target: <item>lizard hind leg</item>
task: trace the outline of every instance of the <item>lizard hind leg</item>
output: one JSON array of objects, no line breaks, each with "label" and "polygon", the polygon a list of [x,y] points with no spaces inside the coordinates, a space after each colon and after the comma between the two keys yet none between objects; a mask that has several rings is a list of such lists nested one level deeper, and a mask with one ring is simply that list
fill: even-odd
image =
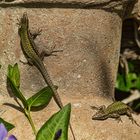
[{"label": "lizard hind leg", "polygon": [[33,63],[30,58],[25,58],[28,60],[26,62],[21,60],[18,60],[25,65],[27,64],[31,66],[33,66]]},{"label": "lizard hind leg", "polygon": [[135,121],[133,117],[129,117],[129,119],[133,122],[131,123],[135,123],[138,127],[140,127],[140,123],[139,125],[136,120]]},{"label": "lizard hind leg", "polygon": [[140,127],[140,123],[139,125],[137,122],[133,117],[130,111],[128,109],[127,114],[127,115],[132,122],[133,123],[134,123],[138,126]]}]

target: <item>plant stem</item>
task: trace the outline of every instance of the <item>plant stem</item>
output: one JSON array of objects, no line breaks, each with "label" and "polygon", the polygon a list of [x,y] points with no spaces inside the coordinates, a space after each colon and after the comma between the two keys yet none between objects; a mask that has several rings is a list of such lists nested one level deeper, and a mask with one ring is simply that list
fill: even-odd
[{"label": "plant stem", "polygon": [[30,109],[26,110],[28,109],[24,109],[27,119],[28,119],[33,131],[36,137],[37,133],[37,132],[33,121],[30,113]]}]

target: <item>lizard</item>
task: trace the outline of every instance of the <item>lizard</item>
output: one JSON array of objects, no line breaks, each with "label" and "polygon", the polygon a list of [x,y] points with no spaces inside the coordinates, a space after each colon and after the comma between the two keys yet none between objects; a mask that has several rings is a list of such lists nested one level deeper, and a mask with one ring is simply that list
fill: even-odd
[{"label": "lizard", "polygon": [[132,115],[133,111],[128,105],[120,101],[116,101],[114,102],[108,106],[107,107],[104,105],[103,105],[99,107],[91,106],[92,109],[99,110],[92,116],[92,120],[105,120],[109,118],[113,118],[117,119],[117,120],[122,122],[121,117],[119,116],[123,115],[127,115],[132,122],[133,123],[134,123],[138,126],[140,127],[140,126],[134,119]]},{"label": "lizard", "polygon": [[[24,12],[22,17],[20,19],[18,25],[19,25],[18,32],[18,33],[20,37],[21,48],[29,64],[35,66],[40,72],[44,79],[46,83],[50,88],[53,92],[53,97],[59,108],[61,109],[63,108],[63,104],[59,95],[49,75],[46,68],[45,67],[42,60],[45,55],[42,58],[41,53],[39,55],[39,50],[38,52],[37,47],[34,41],[35,37],[40,34],[40,31],[37,33],[33,35],[30,31],[29,28],[29,20],[26,12]],[[70,127],[74,140],[75,140],[75,136],[71,125],[70,123]],[[51,54],[56,51],[53,51],[48,54],[48,55],[52,55]]]}]

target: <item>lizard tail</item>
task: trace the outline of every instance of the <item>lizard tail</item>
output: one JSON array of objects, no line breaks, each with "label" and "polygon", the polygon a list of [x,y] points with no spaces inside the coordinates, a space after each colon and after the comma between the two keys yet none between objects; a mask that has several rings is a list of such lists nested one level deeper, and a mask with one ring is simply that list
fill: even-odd
[{"label": "lizard tail", "polygon": [[63,108],[63,104],[62,103],[59,95],[54,85],[53,84],[53,83],[44,65],[41,61],[39,64],[36,65],[39,65],[38,68],[42,75],[46,83],[51,89],[52,90],[54,95],[53,96],[54,99],[56,103],[59,107],[60,109]]},{"label": "lizard tail", "polygon": [[[40,62],[40,65],[38,67],[39,70],[44,78],[44,79],[47,84],[51,89],[53,91],[54,95],[53,97],[55,101],[61,110],[63,108],[63,104],[62,103],[59,95],[53,84],[51,79],[43,63]],[[70,125],[70,129],[74,140],[76,140],[73,130],[71,124]]]}]

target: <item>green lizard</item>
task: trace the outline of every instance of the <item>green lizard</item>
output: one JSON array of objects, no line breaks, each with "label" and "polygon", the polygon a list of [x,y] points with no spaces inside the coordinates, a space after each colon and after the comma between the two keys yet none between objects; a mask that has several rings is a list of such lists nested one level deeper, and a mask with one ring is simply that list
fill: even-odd
[{"label": "green lizard", "polygon": [[95,120],[104,120],[108,118],[114,118],[120,121],[122,121],[120,116],[123,115],[127,115],[132,122],[133,123],[134,123],[138,126],[140,127],[140,125],[136,122],[137,121],[133,119],[132,114],[133,111],[132,110],[129,106],[124,103],[120,101],[115,101],[117,102],[114,102],[107,107],[106,107],[103,105],[99,107],[91,106],[92,109],[95,109],[99,111],[93,115],[92,119]]},{"label": "green lizard", "polygon": [[[25,12],[19,21],[19,27],[18,32],[20,37],[21,47],[24,54],[29,64],[32,65],[37,66],[35,67],[39,70],[43,77],[46,83],[51,89],[53,91],[54,95],[53,94],[54,99],[59,107],[59,108],[63,108],[63,105],[56,89],[44,65],[42,61],[43,58],[39,53],[36,47],[37,47],[33,39],[40,33],[37,33],[34,35],[33,36],[29,30],[29,20],[26,12]],[[75,140],[75,137],[71,126],[70,124],[70,128],[74,139]],[[50,52],[52,53],[55,51]],[[49,53],[48,55],[50,55]]]},{"label": "green lizard", "polygon": [[34,42],[32,35],[29,30],[29,21],[27,15],[27,13],[24,13],[22,18],[21,19],[19,23],[19,28],[18,32],[20,37],[21,43],[21,47],[24,54],[29,64],[32,65],[36,66],[44,78],[44,79],[47,84],[52,90],[54,93],[54,98],[59,107],[62,108],[63,106],[63,105],[59,96],[56,89],[53,84],[47,71],[40,57],[40,55]]}]

